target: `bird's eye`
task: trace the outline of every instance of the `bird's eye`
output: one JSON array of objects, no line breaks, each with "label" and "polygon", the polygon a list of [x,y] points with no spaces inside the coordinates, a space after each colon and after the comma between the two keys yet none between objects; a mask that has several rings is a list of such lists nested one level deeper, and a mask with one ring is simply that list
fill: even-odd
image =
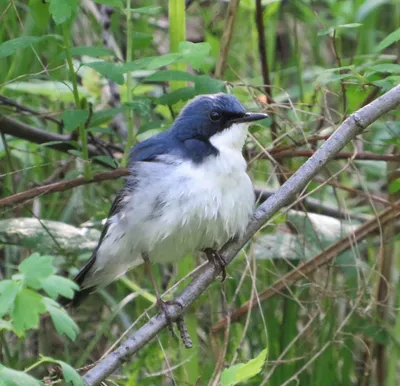
[{"label": "bird's eye", "polygon": [[219,121],[221,119],[221,115],[220,113],[216,111],[212,111],[210,114],[210,119],[215,122]]}]

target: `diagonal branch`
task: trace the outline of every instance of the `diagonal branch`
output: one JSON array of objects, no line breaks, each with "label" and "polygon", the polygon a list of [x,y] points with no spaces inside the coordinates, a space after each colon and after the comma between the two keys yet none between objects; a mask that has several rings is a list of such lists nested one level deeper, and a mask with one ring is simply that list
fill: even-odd
[{"label": "diagonal branch", "polygon": [[[297,172],[282,185],[278,192],[265,201],[256,211],[248,227],[245,235],[242,239],[229,242],[222,248],[221,254],[229,264],[245,244],[270,218],[302,191],[311,179],[322,167],[352,139],[380,117],[400,104],[400,84],[368,105],[349,116],[329,139],[306,163],[301,166]],[[167,321],[163,313],[152,318],[116,350],[107,355],[82,378],[90,386],[98,385],[145,345],[167,326]],[[216,279],[220,269],[212,264],[207,264],[176,299],[182,306],[182,308],[174,305],[168,306],[168,312],[175,321],[207,288]]]}]

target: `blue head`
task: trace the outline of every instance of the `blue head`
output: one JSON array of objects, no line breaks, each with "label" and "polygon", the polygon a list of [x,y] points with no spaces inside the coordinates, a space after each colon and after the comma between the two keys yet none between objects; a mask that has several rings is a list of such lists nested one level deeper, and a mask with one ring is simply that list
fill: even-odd
[{"label": "blue head", "polygon": [[236,97],[222,93],[219,94],[203,95],[197,97],[187,104],[176,119],[171,130],[181,139],[188,139],[195,138],[209,140],[213,137],[238,125],[245,130],[250,122],[266,118],[267,114],[247,113],[246,110]]},{"label": "blue head", "polygon": [[220,93],[219,94],[198,96],[185,106],[170,129],[155,136],[135,146],[131,151],[130,162],[143,161],[149,161],[166,154],[172,154],[179,157],[189,159],[197,163],[201,162],[209,156],[217,155],[222,148],[231,148],[241,151],[247,132],[247,127],[251,122],[269,117],[265,114],[248,113],[235,96]]}]

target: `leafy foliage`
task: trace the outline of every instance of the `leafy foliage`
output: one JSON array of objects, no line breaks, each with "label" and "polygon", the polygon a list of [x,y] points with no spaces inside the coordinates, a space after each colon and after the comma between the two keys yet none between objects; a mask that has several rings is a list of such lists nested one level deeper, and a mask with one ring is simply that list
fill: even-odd
[{"label": "leafy foliage", "polygon": [[[68,298],[72,298],[74,290],[78,290],[78,286],[73,282],[55,274],[55,269],[53,265],[53,257],[49,256],[42,256],[37,253],[34,253],[19,265],[19,274],[15,274],[11,280],[5,280],[0,283],[0,317],[9,316],[8,327],[13,331],[21,338],[28,330],[38,328],[40,315],[47,311],[50,315],[58,332],[67,335],[70,339],[74,340],[78,331],[78,327],[65,311],[52,299],[56,299],[60,295],[64,296]],[[43,289],[51,298],[42,295],[36,291]],[[7,323],[6,319],[3,323]]]}]

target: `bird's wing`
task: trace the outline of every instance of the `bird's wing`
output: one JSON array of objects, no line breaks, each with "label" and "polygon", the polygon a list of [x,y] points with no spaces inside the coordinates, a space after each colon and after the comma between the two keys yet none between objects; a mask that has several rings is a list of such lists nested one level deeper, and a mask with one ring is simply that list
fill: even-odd
[{"label": "bird's wing", "polygon": [[82,289],[76,292],[72,301],[68,299],[62,299],[61,303],[65,305],[70,303],[74,306],[79,305],[82,300],[88,295],[96,289],[92,287],[85,288],[83,284],[87,275],[96,261],[97,252],[102,242],[108,231],[110,224],[109,219],[122,211],[125,205],[124,198],[128,195],[132,195],[135,189],[136,183],[136,179],[132,177],[135,173],[135,163],[140,162],[157,162],[157,157],[168,153],[170,148],[167,141],[163,138],[164,133],[162,133],[138,144],[132,148],[130,155],[129,166],[131,173],[131,177],[125,180],[125,185],[117,195],[110,209],[105,226],[102,231],[98,244],[91,257],[75,277],[74,280]]}]

